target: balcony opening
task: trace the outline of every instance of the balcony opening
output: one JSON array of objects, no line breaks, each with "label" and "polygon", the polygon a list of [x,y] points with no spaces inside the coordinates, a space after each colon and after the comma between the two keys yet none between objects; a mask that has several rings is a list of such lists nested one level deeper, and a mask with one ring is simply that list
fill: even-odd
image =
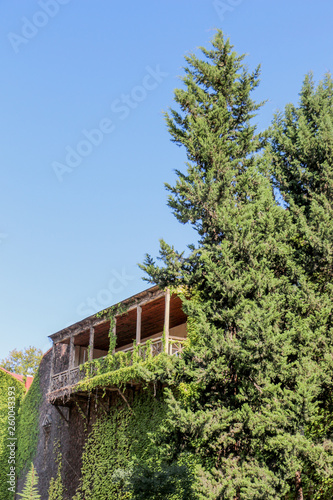
[{"label": "balcony opening", "polygon": [[[184,341],[187,335],[186,324],[187,318],[182,309],[182,304],[179,297],[160,290],[154,287],[123,302],[127,312],[117,315],[115,325],[116,344],[114,352],[133,352],[135,343],[140,346],[138,353],[144,359],[147,354],[148,340],[150,354],[155,356],[163,352],[172,355],[180,355]],[[50,392],[54,395],[63,389],[70,393],[73,387],[82,377],[79,366],[89,361],[104,357],[109,353],[110,345],[109,331],[110,327],[110,321],[96,316],[92,316],[51,336],[54,344],[53,349],[53,356],[50,380]]]}]

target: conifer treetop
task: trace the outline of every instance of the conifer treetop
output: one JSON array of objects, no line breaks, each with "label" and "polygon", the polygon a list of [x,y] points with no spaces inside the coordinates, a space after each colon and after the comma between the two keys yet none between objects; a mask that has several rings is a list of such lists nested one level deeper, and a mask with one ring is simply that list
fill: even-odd
[{"label": "conifer treetop", "polygon": [[172,109],[166,115],[166,120],[173,142],[185,147],[188,159],[187,174],[183,174],[180,170],[176,170],[178,178],[174,187],[166,185],[170,193],[169,204],[178,220],[183,223],[190,222],[201,236],[206,235],[212,219],[218,220],[217,206],[232,191],[235,197],[241,196],[237,177],[253,164],[252,155],[260,150],[263,144],[263,136],[255,134],[256,127],[251,121],[262,104],[253,102],[251,93],[259,83],[260,66],[250,74],[243,63],[244,55],[237,55],[229,41],[225,40],[222,32],[218,31],[213,39],[211,51],[200,47],[205,59],[200,59],[193,54],[185,58],[188,64],[185,68],[184,88],[175,90],[175,102],[179,105],[180,111]]}]

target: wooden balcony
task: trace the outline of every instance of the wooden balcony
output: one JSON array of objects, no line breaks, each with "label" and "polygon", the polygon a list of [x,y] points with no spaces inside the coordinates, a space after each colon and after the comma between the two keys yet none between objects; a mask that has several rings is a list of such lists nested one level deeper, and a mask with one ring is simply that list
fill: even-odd
[{"label": "wooden balcony", "polygon": [[[113,333],[116,339],[115,353],[129,353],[126,357],[115,356],[114,361],[110,363],[110,358],[108,354],[110,346],[110,320],[100,315],[94,315],[50,336],[53,342],[53,347],[48,397],[50,402],[57,405],[67,404],[73,395],[78,395],[77,383],[86,375],[87,366],[90,370],[89,376],[94,377],[97,373],[114,371],[124,366],[131,366],[138,356],[145,360],[147,356],[157,356],[163,352],[170,355],[179,356],[182,350],[182,345],[186,337],[186,324],[187,318],[182,309],[181,301],[177,295],[170,295],[169,290],[163,291],[154,287],[121,302],[127,311],[114,316],[115,322]],[[86,369],[80,370],[84,365],[88,362]],[[135,357],[129,354],[135,350]],[[99,363],[94,363],[95,359],[99,359]]]},{"label": "wooden balcony", "polygon": [[[70,369],[65,370],[51,376],[49,393],[48,394],[49,401],[53,403],[57,401],[65,395],[67,399],[75,390],[75,386],[86,377],[86,372],[84,369],[84,364]],[[165,351],[162,338],[150,339],[138,345],[137,354],[144,360],[150,355],[154,357],[164,352],[170,355],[179,356],[181,355],[184,338],[182,337],[170,336],[167,351]],[[126,348],[117,350],[119,352],[129,353],[134,352],[135,347],[133,345]],[[103,360],[106,360],[106,356],[99,358],[99,366],[103,371]],[[128,355],[128,366],[133,365],[133,357]],[[90,368],[90,375],[92,378],[95,374],[93,365]],[[114,370],[121,367],[116,365],[115,365]],[[149,345],[149,351],[147,348]]]},{"label": "wooden balcony", "polygon": [[80,370],[80,367],[75,367],[75,368],[58,373],[52,376],[51,381],[49,393],[50,394],[66,388],[74,387],[78,382],[84,378],[85,374],[84,372]]}]

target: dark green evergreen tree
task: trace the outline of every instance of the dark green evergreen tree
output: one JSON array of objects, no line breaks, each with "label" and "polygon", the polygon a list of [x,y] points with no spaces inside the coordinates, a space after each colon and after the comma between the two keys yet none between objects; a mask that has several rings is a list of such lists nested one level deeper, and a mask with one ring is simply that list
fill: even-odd
[{"label": "dark green evergreen tree", "polygon": [[267,148],[272,164],[272,172],[275,185],[283,197],[298,227],[299,238],[298,243],[299,256],[303,259],[303,265],[313,281],[321,282],[323,286],[322,290],[326,290],[329,283],[333,277],[333,202],[333,83],[330,74],[326,75],[324,79],[316,89],[311,73],[305,79],[300,95],[300,102],[298,107],[291,104],[287,105],[284,113],[280,113],[275,117],[271,131],[270,147]]},{"label": "dark green evergreen tree", "polygon": [[178,459],[195,461],[198,478],[197,498],[220,499],[278,499],[290,493],[302,499],[304,470],[313,477],[326,477],[333,472],[329,448],[305,431],[317,413],[321,379],[316,374],[318,359],[313,355],[321,332],[326,327],[325,314],[314,325],[311,312],[320,305],[312,302],[314,286],[297,254],[294,242],[297,238],[297,230],[291,213],[275,201],[272,186],[269,154],[260,154],[265,142],[251,122],[260,106],[250,96],[258,84],[259,68],[250,73],[220,31],[213,40],[211,50],[201,49],[204,57],[188,56],[183,88],[175,91],[175,100],[180,109],[167,114],[167,123],[173,142],[186,148],[188,160],[186,173],[177,170],[177,183],[167,187],[170,192],[169,204],[180,223],[190,223],[198,234],[198,241],[190,245],[188,253],[178,252],[162,240],[160,255],[164,266],[158,267],[149,255],[142,267],[149,276],[148,280],[164,287],[173,287],[182,297],[184,310],[188,315],[188,344],[170,382],[171,388],[168,393],[169,418],[161,436],[160,448],[162,456],[171,463]]},{"label": "dark green evergreen tree", "polygon": [[133,469],[129,478],[128,491],[131,492],[131,498],[134,500],[166,500],[170,499],[179,500],[191,500],[193,497],[192,483],[193,479],[186,466],[173,464],[169,466],[167,465],[162,469],[158,467],[154,469],[153,468],[141,463]]},{"label": "dark green evergreen tree", "polygon": [[35,469],[32,462],[31,466],[27,474],[26,479],[26,480],[22,493],[18,493],[19,496],[24,500],[41,500],[41,496],[39,495],[37,487],[38,483],[38,477]]},{"label": "dark green evergreen tree", "polygon": [[[272,176],[278,195],[282,195],[296,229],[293,244],[297,261],[303,268],[311,285],[313,351],[312,358],[315,364],[316,382],[318,386],[317,405],[317,416],[306,429],[316,443],[325,443],[326,448],[330,446],[333,433],[333,369],[332,357],[333,347],[333,177],[333,82],[330,74],[326,74],[324,80],[316,87],[311,73],[305,79],[300,94],[299,106],[288,104],[283,113],[279,113],[275,118],[270,133],[270,141],[266,149],[267,157],[271,164]],[[312,478],[312,489],[318,492],[316,498],[333,498],[333,477],[326,476]]]}]

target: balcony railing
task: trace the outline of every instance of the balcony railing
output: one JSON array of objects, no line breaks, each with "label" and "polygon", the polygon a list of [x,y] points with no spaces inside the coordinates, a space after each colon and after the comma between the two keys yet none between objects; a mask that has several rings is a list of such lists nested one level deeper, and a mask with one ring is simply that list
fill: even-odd
[{"label": "balcony railing", "polygon": [[79,367],[75,367],[75,368],[58,373],[52,377],[51,382],[50,392],[56,391],[65,387],[76,385],[79,381],[83,379],[85,375],[84,372],[81,372]]},{"label": "balcony railing", "polygon": [[[56,374],[51,377],[50,393],[66,388],[70,388],[74,386],[88,374],[85,370],[81,370],[79,366],[73,368]],[[148,358],[148,356],[156,356],[164,351],[163,340],[160,338],[142,342],[138,347],[136,351],[139,357],[144,360]],[[168,354],[178,356],[180,356],[182,351],[182,347],[184,339],[176,337],[170,337],[168,345]],[[108,371],[109,365],[107,357],[99,358],[99,366],[90,365],[89,375],[92,376]],[[130,355],[118,362],[113,364],[112,370],[115,370],[123,366],[131,366],[133,363],[133,356]],[[124,349],[120,349],[116,352],[129,353],[134,352],[135,348],[133,345]]]},{"label": "balcony railing", "polygon": [[[163,342],[161,338],[158,339],[150,340],[150,352],[152,356],[155,356],[163,352]],[[145,358],[147,353],[147,341],[144,341],[138,345],[138,353],[140,357]],[[131,346],[123,348],[121,348],[115,352],[132,352],[136,349],[135,348],[132,344]]]}]

